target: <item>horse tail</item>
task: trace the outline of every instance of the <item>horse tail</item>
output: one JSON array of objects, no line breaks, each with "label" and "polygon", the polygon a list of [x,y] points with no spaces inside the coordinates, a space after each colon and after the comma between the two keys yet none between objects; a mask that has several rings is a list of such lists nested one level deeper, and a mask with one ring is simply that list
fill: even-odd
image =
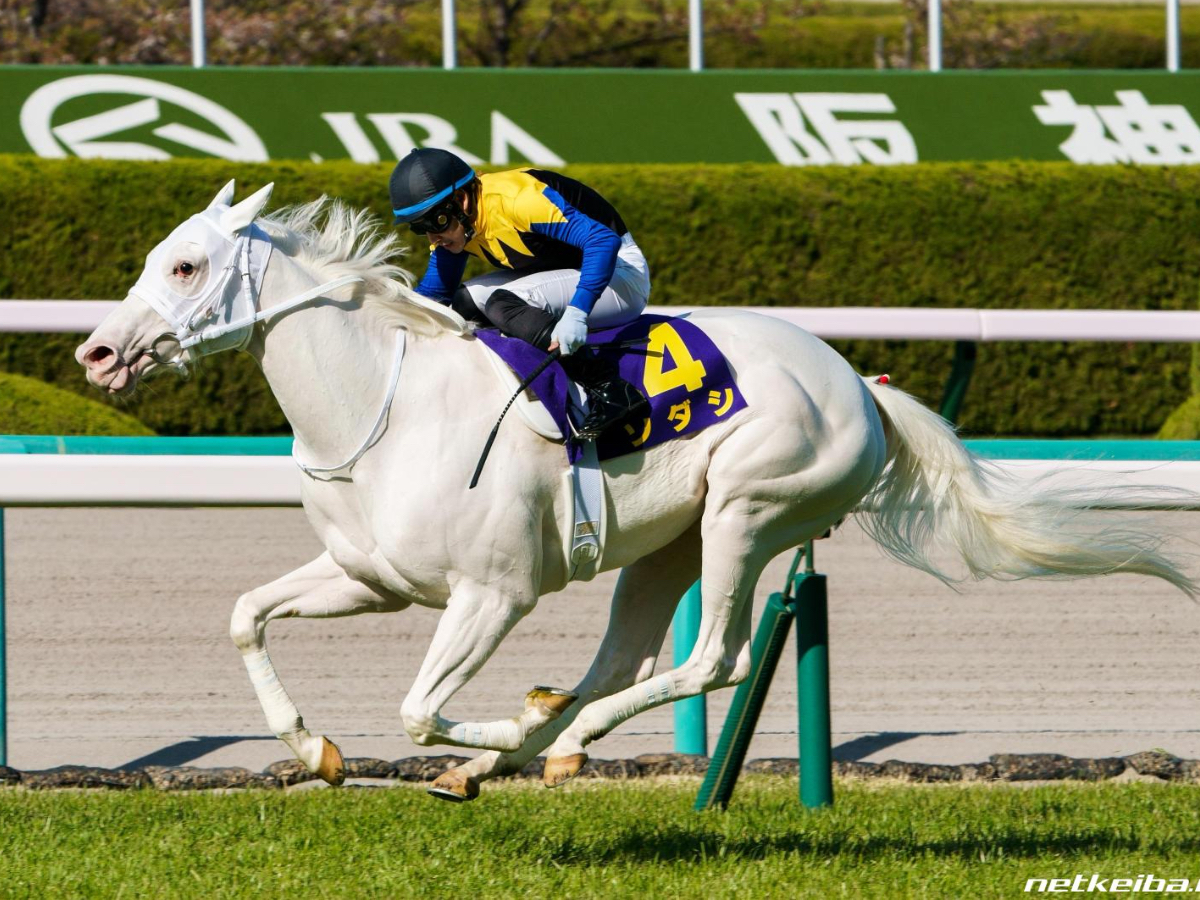
[{"label": "horse tail", "polygon": [[960,558],[973,578],[1021,579],[1031,577],[1084,577],[1124,572],[1160,577],[1194,597],[1199,585],[1161,551],[1165,541],[1161,535],[1135,528],[1089,525],[1084,514],[1114,494],[1113,489],[1063,488],[1043,483],[1020,483],[991,463],[971,453],[957,437],[952,426],[908,394],[887,385],[864,379],[885,423],[888,439],[888,463],[856,515],[863,528],[891,557],[950,583],[956,580],[940,569],[931,558],[937,550],[948,548]]}]

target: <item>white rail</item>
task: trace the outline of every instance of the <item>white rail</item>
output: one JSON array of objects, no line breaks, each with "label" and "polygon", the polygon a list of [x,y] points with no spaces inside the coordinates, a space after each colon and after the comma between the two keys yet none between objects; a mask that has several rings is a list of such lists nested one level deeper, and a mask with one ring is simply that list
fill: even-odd
[{"label": "white rail", "polygon": [[0,507],[92,506],[195,507],[300,506],[300,472],[289,456],[110,455],[106,454],[19,454],[0,454]]},{"label": "white rail", "polygon": [[1166,69],[1170,72],[1178,72],[1180,68],[1180,0],[1166,0]]},{"label": "white rail", "polygon": [[[1179,0],[1165,0],[1166,20],[1165,53],[1165,66],[1168,71],[1177,72],[1180,66]],[[930,0],[927,12],[928,46],[928,69],[933,72],[942,71],[942,13],[940,0]],[[703,27],[702,0],[689,0],[689,67],[691,71],[703,71]],[[442,0],[442,34],[443,68],[453,70],[456,66],[455,0]],[[205,66],[204,0],[191,0],[192,42],[193,66],[200,67]]]},{"label": "white rail", "polygon": [[88,333],[94,330],[107,315],[119,305],[119,301],[96,300],[0,300],[0,332],[27,332]]},{"label": "white rail", "polygon": [[[1180,68],[1180,0],[1165,0],[1165,69],[1170,72],[1177,72]],[[929,71],[938,72],[943,70],[943,45],[941,0],[929,0],[927,11],[928,53],[927,63]]]},{"label": "white rail", "polygon": [[[110,455],[106,454],[1,454],[0,459],[0,507],[126,506],[147,507],[213,507],[300,506],[301,474],[289,456]],[[1200,461],[1078,460],[995,460],[995,464],[1025,483],[1052,474],[1057,485],[1117,488],[1101,505],[1113,509],[1144,507],[1180,509],[1200,509]]]},{"label": "white rail", "polygon": [[[1010,341],[1200,342],[1200,312],[1168,311],[945,309],[866,307],[737,307],[787,320],[825,339],[957,340],[985,342]],[[37,332],[90,333],[116,305],[118,301],[0,300],[0,332]],[[652,306],[647,311],[662,314],[677,314],[706,307]]]},{"label": "white rail", "polygon": [[[0,454],[0,506],[136,505],[141,506],[292,506],[300,503],[300,473],[286,456],[48,455]],[[980,309],[745,307],[793,323],[827,339],[894,339],[978,341],[1086,341],[1200,342],[1200,312],[1170,311],[1054,310],[1048,311]],[[1186,508],[1200,506],[1200,462],[1035,460],[998,463],[1021,478],[1030,480],[1053,472],[1071,484],[1093,483],[1097,474],[1124,486],[1123,495],[1110,503],[1117,508],[1139,505]],[[116,305],[116,301],[0,300],[0,332],[90,333]],[[651,307],[650,312],[677,314],[699,308]]]}]

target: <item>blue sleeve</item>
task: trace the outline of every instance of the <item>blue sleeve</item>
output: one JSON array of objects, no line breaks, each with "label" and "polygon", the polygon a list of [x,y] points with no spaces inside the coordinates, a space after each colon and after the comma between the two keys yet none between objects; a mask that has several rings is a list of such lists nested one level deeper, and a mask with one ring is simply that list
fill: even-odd
[{"label": "blue sleeve", "polygon": [[533,231],[580,248],[583,254],[580,279],[570,305],[589,313],[610,281],[616,266],[617,255],[621,245],[621,238],[611,229],[574,208],[559,194],[551,188],[546,188],[543,195],[563,213],[566,222],[533,223]]},{"label": "blue sleeve", "polygon": [[439,246],[432,253],[426,271],[416,287],[416,292],[426,297],[448,304],[461,282],[467,263],[467,253],[453,254]]}]

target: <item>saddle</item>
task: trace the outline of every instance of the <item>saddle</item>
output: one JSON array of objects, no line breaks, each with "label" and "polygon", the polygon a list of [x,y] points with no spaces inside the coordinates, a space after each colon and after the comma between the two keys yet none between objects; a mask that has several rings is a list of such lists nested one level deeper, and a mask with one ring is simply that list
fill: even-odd
[{"label": "saddle", "polygon": [[[559,425],[546,407],[530,388],[521,393],[514,404],[513,409],[529,429],[540,436],[557,443],[564,443],[565,437]],[[491,364],[493,371],[500,382],[504,395],[511,396],[517,391],[522,379],[487,342],[483,342],[488,351],[485,355]]]},{"label": "saddle", "polygon": [[[590,333],[586,351],[607,355],[605,361],[649,400],[649,414],[642,421],[608,429],[595,441],[573,440],[572,421],[581,421],[586,411],[586,393],[569,379],[558,361],[546,367],[514,401],[519,418],[538,436],[564,444],[569,465],[563,474],[564,510],[564,561],[571,580],[590,580],[601,568],[607,520],[606,486],[599,462],[656,445],[677,436],[691,434],[729,418],[746,406],[724,357],[701,329],[683,318],[645,315],[626,325]],[[524,341],[503,336],[493,329],[475,331],[507,396],[515,395],[520,385],[546,361],[546,354]]]},{"label": "saddle", "polygon": [[[601,461],[646,449],[676,437],[693,434],[732,417],[747,405],[733,378],[725,357],[701,328],[684,317],[644,315],[627,324],[590,333],[586,351],[598,354],[615,367],[620,377],[634,386],[649,400],[650,412],[642,421],[610,429],[594,442]],[[580,443],[572,439],[572,416],[586,410],[585,392],[569,379],[557,361],[540,374],[514,404],[522,421],[539,436],[565,444],[569,462],[576,462],[581,451]],[[475,336],[488,348],[491,365],[508,395],[547,358],[544,352],[519,339],[506,337],[493,329],[479,329]]]}]

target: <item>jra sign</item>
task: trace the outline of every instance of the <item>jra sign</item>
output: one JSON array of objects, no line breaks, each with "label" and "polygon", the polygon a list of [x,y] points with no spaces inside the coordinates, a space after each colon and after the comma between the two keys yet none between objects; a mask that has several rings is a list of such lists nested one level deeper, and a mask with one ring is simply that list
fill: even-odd
[{"label": "jra sign", "polygon": [[721,72],[556,70],[216,69],[7,66],[0,72],[0,153],[150,160],[199,155],[247,161],[274,159],[388,161],[422,145],[450,149],[474,164],[560,166],[572,163],[775,163],[787,165],[897,165],[917,162],[1020,159],[1107,163],[1183,164],[1200,162],[1200,73],[1130,72]]}]

